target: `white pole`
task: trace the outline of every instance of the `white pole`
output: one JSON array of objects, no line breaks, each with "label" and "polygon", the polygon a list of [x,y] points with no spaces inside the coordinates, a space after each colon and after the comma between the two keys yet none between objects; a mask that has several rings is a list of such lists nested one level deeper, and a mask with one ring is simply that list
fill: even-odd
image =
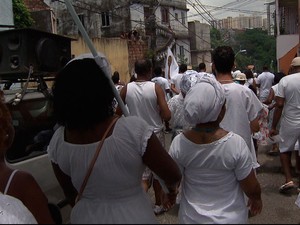
[{"label": "white pole", "polygon": [[117,90],[114,85],[113,80],[112,82],[111,75],[110,67],[111,66],[107,65],[107,61],[100,57],[97,52],[92,42],[82,24],[72,5],[69,0],[65,0],[66,5],[73,19],[77,25],[83,37],[91,52],[94,57],[95,60],[98,65],[104,72],[104,73],[108,79],[112,89],[115,97],[118,103],[118,104],[122,110],[124,115],[128,117],[129,113],[122,100]]}]

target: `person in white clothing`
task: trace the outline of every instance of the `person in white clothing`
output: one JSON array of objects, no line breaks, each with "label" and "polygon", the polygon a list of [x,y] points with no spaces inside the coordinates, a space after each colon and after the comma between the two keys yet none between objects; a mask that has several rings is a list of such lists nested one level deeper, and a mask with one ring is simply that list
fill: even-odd
[{"label": "person in white clothing", "polygon": [[225,90],[226,102],[226,113],[220,125],[224,130],[231,131],[243,137],[246,143],[252,154],[253,160],[253,167],[256,168],[260,166],[257,160],[254,143],[252,138],[252,134],[258,132],[260,128],[259,125],[259,115],[263,107],[262,103],[259,100],[253,91],[246,86],[235,83],[232,78],[231,71],[234,66],[235,55],[233,49],[229,46],[218,46],[214,51],[212,56],[213,66],[215,68],[217,80],[222,84]]},{"label": "person in white clothing", "polygon": [[178,74],[173,75],[173,77],[171,79],[171,89],[174,95],[176,95],[180,93],[180,82],[183,75],[187,70],[187,64],[184,64],[184,63],[179,66],[179,70]]},{"label": "person in white clothing", "polygon": [[158,66],[154,68],[153,74],[153,78],[150,80],[153,82],[159,84],[164,91],[165,93],[166,100],[167,102],[170,98],[171,89],[170,88],[169,82],[164,76],[163,78],[162,69],[160,66]]},{"label": "person in white clothing", "polygon": [[260,74],[258,76],[255,80],[257,88],[259,89],[258,93],[260,101],[263,102],[266,100],[269,94],[269,92],[272,86],[273,86],[274,80],[275,75],[269,71],[268,67],[267,66],[263,66],[263,72]]},{"label": "person in white clothing", "polygon": [[0,224],[37,224],[36,220],[32,214],[24,204],[18,199],[12,196],[6,195],[0,192]]},{"label": "person in white clothing", "polygon": [[[154,131],[163,146],[164,146],[165,142],[165,135],[163,130],[164,126],[163,121],[169,121],[171,117],[171,113],[168,107],[164,91],[160,86],[161,85],[151,82],[152,74],[152,64],[150,60],[146,60],[137,60],[135,63],[135,71],[137,75],[137,79],[133,82],[127,84],[121,91],[120,95],[125,105],[127,105],[130,112],[130,115],[134,115],[138,117],[143,118],[148,124],[154,128]],[[154,210],[157,215],[165,211],[162,204],[163,191],[159,182],[154,173],[152,183],[152,172],[147,168],[144,174],[143,179],[143,184],[147,192],[149,188],[153,183],[153,187],[155,196],[155,203]],[[117,108],[116,114],[121,115],[122,113],[121,108]]]},{"label": "person in white clothing", "polygon": [[[300,106],[300,57],[295,57],[291,63],[291,74],[282,78],[278,84],[278,91],[277,95],[275,99],[276,105],[273,118],[271,131],[270,132],[270,137],[278,134],[277,126],[280,120],[279,134],[284,141],[279,143],[280,159],[282,168],[285,175],[285,183],[280,186],[279,190],[281,193],[285,193],[290,190],[295,188],[295,184],[291,172],[291,155],[294,150],[295,143],[300,141],[300,112],[299,114]],[[297,153],[295,157],[300,157]]]},{"label": "person in white clothing", "polygon": [[[171,90],[170,88],[169,81],[164,77],[163,76],[162,68],[159,66],[158,66],[154,68],[153,75],[154,76],[151,80],[151,81],[160,85],[163,90],[164,90],[165,94],[166,101],[168,101],[171,97],[169,96],[172,96]],[[164,121],[165,127],[165,132],[169,132],[173,130],[170,127],[169,121]]]},{"label": "person in white clothing", "polygon": [[[107,62],[99,66],[92,54],[84,54],[73,59],[59,72],[55,78],[53,89],[53,99],[54,111],[59,125],[52,138],[48,147],[48,155],[51,161],[56,176],[72,209],[70,217],[70,224],[147,224],[158,223],[153,210],[151,200],[141,185],[142,176],[147,165],[161,179],[169,192],[170,197],[174,195],[181,178],[180,170],[161,144],[154,132],[155,128],[139,117],[130,115],[118,117],[114,113],[112,104],[114,96],[113,88],[109,79],[104,72],[109,70],[108,60],[102,55],[96,56],[101,58]],[[95,162],[81,196],[77,202],[76,200],[91,164],[91,162]],[[99,156],[95,154],[102,138],[104,138]],[[90,84],[82,87],[82,80],[88,77]],[[174,202],[163,206],[167,208],[176,203],[174,198]]]},{"label": "person in white clothing", "polygon": [[172,125],[173,129],[172,139],[181,132],[186,129],[188,129],[192,126],[184,119],[184,110],[183,105],[184,99],[186,94],[190,89],[197,81],[199,76],[201,76],[201,74],[195,71],[192,72],[194,73],[184,73],[181,80],[180,85],[180,92],[179,94],[172,97],[168,102],[168,106],[171,112],[171,116],[170,123]]},{"label": "person in white clothing", "polygon": [[[260,185],[255,175],[252,165],[252,160],[249,149],[244,139],[235,133],[226,131],[219,126],[226,110],[225,103],[226,99],[224,89],[214,76],[209,74],[204,74],[196,84],[191,87],[184,100],[184,117],[191,124],[193,124],[193,128],[183,132],[175,137],[171,144],[169,153],[177,163],[183,174],[181,185],[181,198],[178,215],[180,224],[246,224],[248,220],[248,212],[253,216],[259,214],[262,209],[261,190]],[[249,199],[246,203],[245,194]]]},{"label": "person in white clothing", "polygon": [[[278,72],[280,73],[276,73],[274,79],[274,84],[271,88],[267,99],[263,102],[264,104],[268,105],[269,112],[268,121],[268,127],[271,131],[273,118],[276,103],[275,98],[278,94],[278,85],[279,81],[286,75],[282,72]],[[274,143],[273,145],[272,143],[272,149],[269,151],[268,152],[269,155],[275,156],[279,155],[279,150],[278,143]],[[281,122],[277,123],[277,129],[279,129],[280,123]]]}]

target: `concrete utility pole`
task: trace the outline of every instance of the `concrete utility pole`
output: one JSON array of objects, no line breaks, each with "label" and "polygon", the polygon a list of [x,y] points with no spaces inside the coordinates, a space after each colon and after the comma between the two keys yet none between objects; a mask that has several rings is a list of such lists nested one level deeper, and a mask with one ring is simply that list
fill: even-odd
[{"label": "concrete utility pole", "polygon": [[150,50],[153,50],[152,60],[153,66],[155,66],[156,50],[157,46],[156,25],[156,17],[155,13],[157,8],[158,3],[159,4],[157,0],[151,0],[150,3],[150,15],[148,19],[149,26],[150,30]]}]

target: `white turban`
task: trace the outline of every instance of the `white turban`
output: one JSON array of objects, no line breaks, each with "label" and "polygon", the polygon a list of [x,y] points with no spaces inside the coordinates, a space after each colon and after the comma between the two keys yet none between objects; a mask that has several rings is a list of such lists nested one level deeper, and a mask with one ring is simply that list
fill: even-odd
[{"label": "white turban", "polygon": [[101,52],[97,52],[97,54],[94,58],[94,55],[91,53],[85,53],[81,54],[70,60],[67,64],[67,65],[72,62],[76,60],[86,59],[87,58],[94,59],[98,65],[107,75],[109,78],[111,75],[111,71],[110,64],[106,56]]},{"label": "white turban", "polygon": [[189,123],[194,125],[204,123],[216,121],[218,117],[225,102],[225,93],[223,88],[221,84],[217,81],[213,75],[209,74],[205,74],[198,78],[197,83],[188,91],[184,100],[184,114],[185,120]]},{"label": "white turban", "polygon": [[180,82],[180,89],[183,94],[185,94],[189,91],[191,87],[195,85],[202,76],[202,74],[199,74],[197,71],[193,70],[187,70],[183,75]]}]

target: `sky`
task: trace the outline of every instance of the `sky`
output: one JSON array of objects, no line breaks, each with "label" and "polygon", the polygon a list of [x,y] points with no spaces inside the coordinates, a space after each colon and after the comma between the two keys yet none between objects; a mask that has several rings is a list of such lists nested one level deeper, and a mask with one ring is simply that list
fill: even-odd
[{"label": "sky", "polygon": [[[229,17],[227,16],[237,17],[241,14],[247,16],[251,16],[255,14],[261,16],[266,17],[266,7],[265,3],[274,2],[274,0],[187,0],[187,7],[189,8],[188,17],[189,22],[193,20],[198,20],[205,23],[208,18],[209,13],[214,19],[221,19]],[[204,11],[199,4],[200,2],[204,6],[208,13],[204,13],[206,19],[201,16],[199,16],[199,12],[203,13]]]}]

